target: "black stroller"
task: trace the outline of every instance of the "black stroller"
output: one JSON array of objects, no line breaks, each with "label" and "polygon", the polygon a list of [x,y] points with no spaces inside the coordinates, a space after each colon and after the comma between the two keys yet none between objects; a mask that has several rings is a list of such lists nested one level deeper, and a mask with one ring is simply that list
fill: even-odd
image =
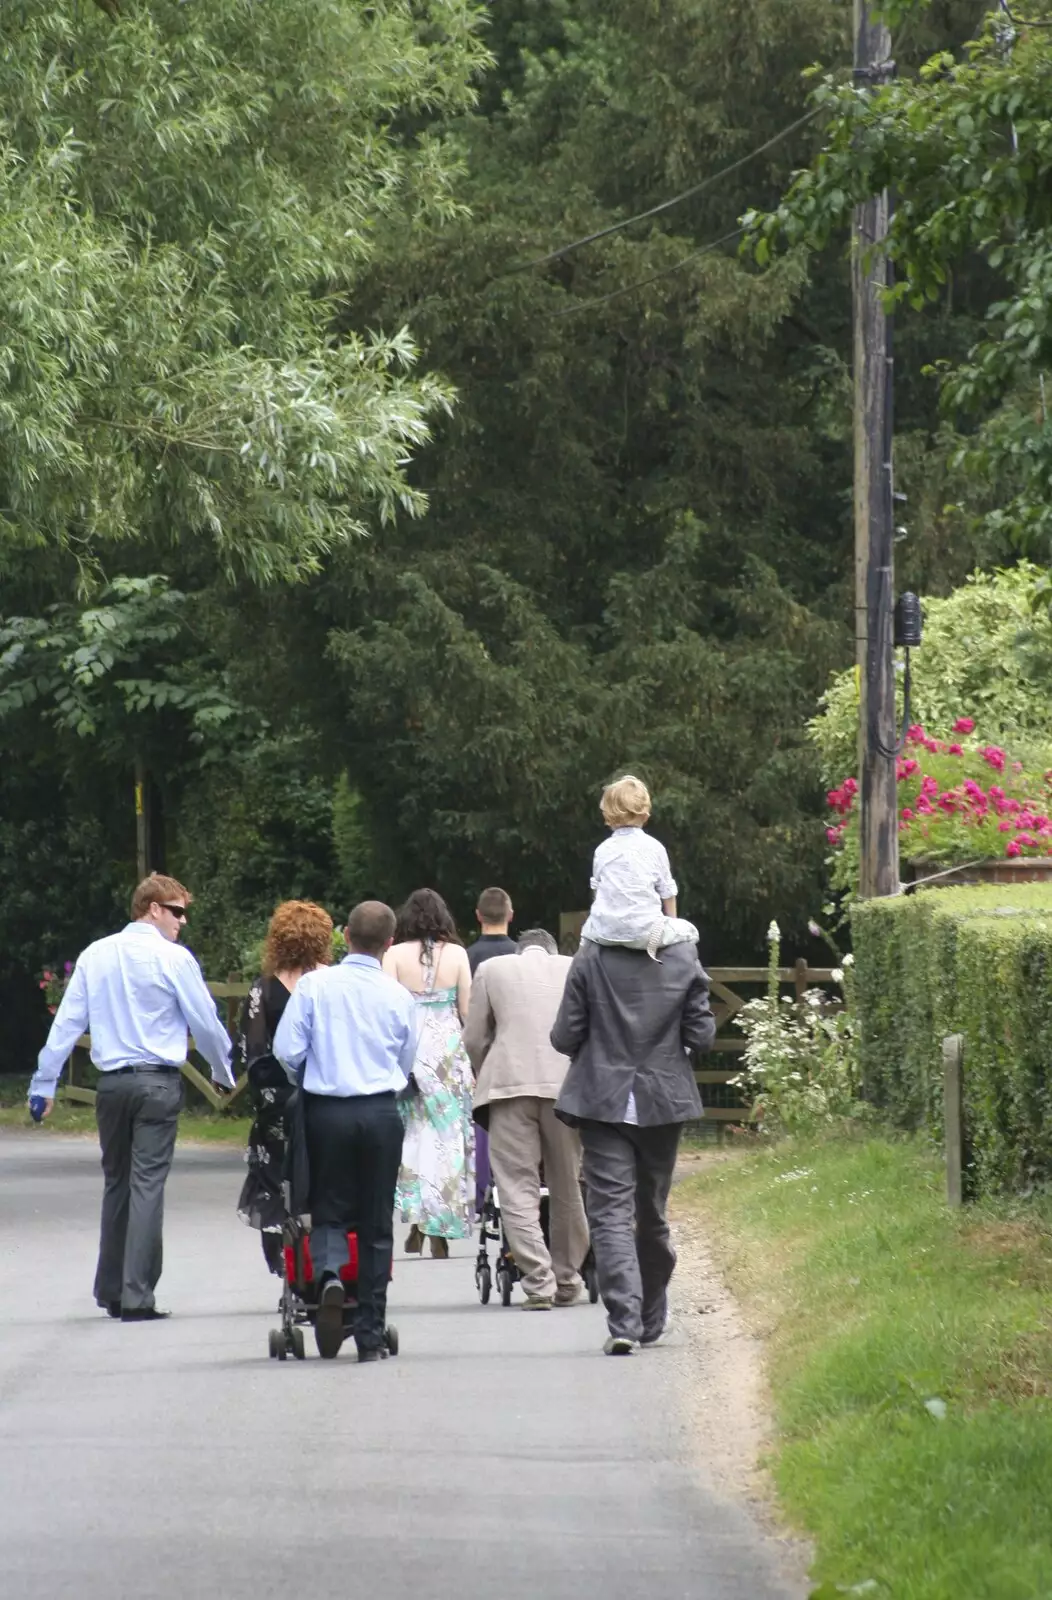
[{"label": "black stroller", "polygon": [[[310,1250],[310,1232],[299,1218],[290,1215],[286,1220],[283,1232],[282,1295],[279,1304],[282,1325],[280,1329],[271,1329],[269,1333],[269,1356],[284,1361],[290,1352],[297,1360],[305,1360],[304,1325],[314,1325],[317,1313],[317,1293]],[[344,1320],[345,1337],[350,1333],[356,1307],[358,1260],[357,1235],[352,1231],[348,1235],[348,1262],[339,1274],[345,1289]],[[391,1356],[397,1355],[399,1346],[397,1329],[388,1322],[385,1331],[386,1348]]]},{"label": "black stroller", "polygon": [[[490,1302],[494,1281],[504,1307],[511,1305],[513,1287],[522,1275],[509,1244],[503,1224],[496,1185],[492,1181],[486,1189],[481,1217],[478,1254],[476,1259],[475,1280],[481,1304],[486,1305]],[[596,1304],[599,1294],[594,1254],[590,1245],[588,1253],[580,1269],[591,1303]],[[548,1190],[542,1184],[540,1208],[541,1225],[546,1244],[550,1242]],[[495,1271],[490,1267],[487,1249],[488,1242],[497,1242],[498,1248]]]},{"label": "black stroller", "polygon": [[[303,1327],[315,1325],[318,1309],[318,1286],[315,1280],[310,1247],[310,1231],[305,1219],[309,1193],[309,1175],[301,1099],[302,1073],[298,1088],[283,1098],[280,1121],[271,1128],[278,1146],[278,1126],[284,1146],[281,1156],[281,1235],[264,1234],[264,1242],[280,1239],[280,1253],[272,1267],[283,1279],[279,1308],[281,1328],[269,1330],[268,1347],[270,1357],[284,1362],[290,1353],[299,1361],[306,1357]],[[358,1243],[355,1231],[347,1232],[348,1260],[339,1273],[345,1292],[343,1322],[345,1339],[351,1333],[357,1307]],[[388,1355],[397,1356],[399,1345],[397,1329],[388,1323],[384,1335]]]}]

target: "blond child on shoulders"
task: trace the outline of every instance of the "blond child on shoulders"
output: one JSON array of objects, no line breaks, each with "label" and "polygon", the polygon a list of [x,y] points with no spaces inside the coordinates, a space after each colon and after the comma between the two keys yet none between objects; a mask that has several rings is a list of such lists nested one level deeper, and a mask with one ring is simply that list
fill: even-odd
[{"label": "blond child on shoulders", "polygon": [[601,801],[602,815],[612,834],[595,851],[591,884],[594,896],[591,911],[580,936],[600,945],[617,945],[646,950],[655,959],[659,949],[678,943],[696,941],[700,935],[692,923],[677,917],[677,885],[672,876],[668,855],[663,845],[644,831],[651,814],[651,798],[645,783],[630,774],[605,787]]}]

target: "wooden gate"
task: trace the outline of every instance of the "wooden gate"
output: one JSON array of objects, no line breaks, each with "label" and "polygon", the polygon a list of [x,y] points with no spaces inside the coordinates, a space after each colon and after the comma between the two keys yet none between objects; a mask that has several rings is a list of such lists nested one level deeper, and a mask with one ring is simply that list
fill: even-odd
[{"label": "wooden gate", "polygon": [[[711,967],[708,971],[711,982],[712,1008],[717,1020],[717,1036],[711,1056],[703,1058],[706,1064],[695,1069],[707,1120],[717,1123],[752,1121],[752,1116],[741,1095],[730,1083],[743,1070],[739,1058],[744,1053],[745,1041],[740,1031],[727,1026],[748,1001],[766,992],[769,975],[767,967]],[[779,982],[793,988],[798,1001],[809,988],[834,984],[833,969],[809,967],[805,959],[799,958],[792,967],[779,968]],[[587,911],[561,913],[559,925],[559,946],[564,955],[576,952]],[[724,1057],[726,1064],[718,1067],[712,1056]],[[750,992],[738,992],[741,986]]]},{"label": "wooden gate", "polygon": [[[751,1112],[731,1082],[742,1070],[740,1059],[746,1044],[740,1032],[728,1026],[747,1001],[766,991],[769,973],[766,967],[710,967],[712,1008],[717,1021],[717,1035],[711,1056],[704,1057],[705,1065],[695,1069],[707,1121],[738,1123],[751,1120]],[[808,988],[830,985],[834,983],[832,968],[810,968],[802,957],[793,966],[779,969],[780,984],[793,987],[798,1001]],[[189,1060],[179,1070],[216,1111],[230,1107],[242,1093],[248,1076],[241,1074],[231,1095],[221,1095],[213,1086],[209,1077]],[[207,986],[215,999],[226,1003],[226,1025],[233,1038],[241,1003],[248,992],[250,985],[232,976],[224,983],[211,983]],[[68,1101],[95,1104],[95,1090],[74,1081],[75,1056],[70,1055],[67,1082],[58,1095]],[[88,1034],[77,1040],[77,1047],[87,1050],[91,1044]],[[580,930],[559,929],[566,943]],[[725,1065],[717,1065],[713,1058],[723,1058]]]},{"label": "wooden gate", "polygon": [[[717,1035],[711,1056],[703,1058],[707,1064],[714,1056],[731,1057],[722,1068],[714,1064],[695,1068],[695,1078],[700,1088],[706,1121],[738,1123],[752,1120],[752,1114],[735,1088],[727,1087],[742,1070],[741,1058],[745,1048],[744,1037],[739,1030],[724,1031],[748,1000],[766,992],[770,974],[766,967],[714,967],[708,969],[711,982],[712,1008],[717,1020]],[[779,984],[792,987],[798,1001],[808,989],[834,983],[833,969],[809,967],[805,959],[799,958],[792,967],[779,968]],[[744,987],[753,992],[741,994],[738,987]]]},{"label": "wooden gate", "polygon": [[[242,1074],[236,1081],[235,1087],[231,1093],[223,1094],[216,1090],[209,1077],[188,1059],[179,1069],[188,1082],[192,1083],[214,1110],[224,1110],[236,1101],[247,1083],[247,1074]],[[248,994],[250,986],[233,975],[224,983],[209,983],[208,988],[215,999],[226,1002],[226,1026],[233,1040],[240,1009],[240,1003]],[[58,1091],[59,1099],[93,1105],[96,1099],[94,1090],[75,1081],[75,1055],[71,1054],[68,1064],[67,1082]],[[75,1048],[90,1049],[90,1036],[86,1034],[77,1039]],[[189,1039],[190,1051],[194,1049],[193,1039]]]}]

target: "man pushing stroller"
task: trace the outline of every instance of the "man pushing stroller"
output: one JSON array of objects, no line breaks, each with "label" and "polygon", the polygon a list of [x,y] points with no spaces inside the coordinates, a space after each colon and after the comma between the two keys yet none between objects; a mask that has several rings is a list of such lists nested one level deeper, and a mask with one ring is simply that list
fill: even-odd
[{"label": "man pushing stroller", "polygon": [[344,1334],[345,1289],[339,1274],[348,1261],[348,1230],[356,1230],[358,1246],[357,1306],[353,1323],[359,1362],[375,1361],[387,1354],[386,1301],[392,1261],[394,1196],[401,1157],[403,1126],[395,1096],[407,1086],[415,1052],[415,1011],[410,993],[381,970],[381,957],[393,940],[396,916],[387,905],[369,900],[352,909],[345,933],[349,953],[336,967],[320,967],[303,975],[288,1002],[274,1038],[274,1053],[295,1082],[302,1072],[303,1118],[310,1178],[311,1254],[319,1286],[315,1334],[321,1356],[336,1356]]},{"label": "man pushing stroller", "polygon": [[[491,1166],[499,1189],[502,1220],[526,1292],[525,1310],[542,1310],[573,1305],[582,1295],[581,1269],[590,1243],[579,1184],[580,1142],[576,1133],[555,1119],[554,1106],[570,1062],[552,1048],[549,1038],[572,962],[559,954],[554,938],[543,929],[531,929],[519,937],[517,954],[498,955],[479,967],[473,983],[471,1004],[463,1037],[476,1076],[474,1118],[489,1129]],[[542,1164],[548,1194],[550,1250],[543,1234],[540,1212],[540,1171]]]}]

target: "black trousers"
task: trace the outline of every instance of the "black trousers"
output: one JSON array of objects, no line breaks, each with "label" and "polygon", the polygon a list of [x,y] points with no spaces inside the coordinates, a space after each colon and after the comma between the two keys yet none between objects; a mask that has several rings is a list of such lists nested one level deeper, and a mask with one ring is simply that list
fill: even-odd
[{"label": "black trousers", "polygon": [[[393,1210],[403,1139],[403,1124],[393,1092],[368,1096],[342,1097],[303,1094],[306,1139],[310,1170],[310,1206],[313,1256],[316,1271],[337,1270],[341,1262],[333,1253],[342,1234],[354,1229],[358,1240],[358,1286],[354,1336],[358,1348],[376,1348],[382,1343],[386,1320],[386,1303],[393,1251]],[[341,1259],[346,1262],[345,1239]]]}]

